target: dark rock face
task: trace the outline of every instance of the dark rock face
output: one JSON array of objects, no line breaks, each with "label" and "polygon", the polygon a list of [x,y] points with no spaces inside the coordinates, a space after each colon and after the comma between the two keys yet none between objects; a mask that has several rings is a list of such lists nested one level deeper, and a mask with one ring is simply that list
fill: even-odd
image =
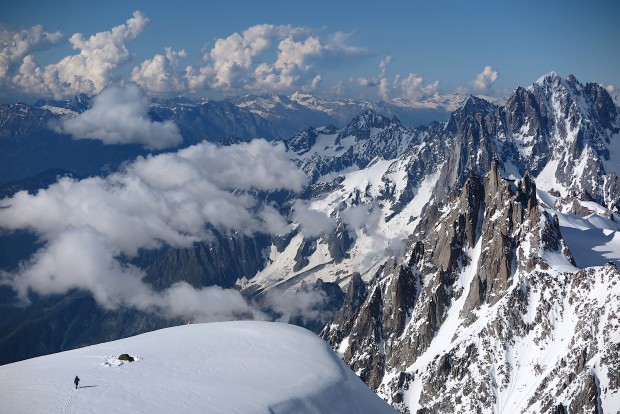
[{"label": "dark rock face", "polygon": [[[352,321],[354,316],[364,302],[368,294],[367,285],[363,282],[359,273],[354,273],[351,278],[347,287],[344,300],[343,305],[335,314],[334,319],[337,323],[347,324],[348,322]],[[350,332],[350,327],[344,331]],[[343,338],[337,340],[338,344]]]},{"label": "dark rock face", "polygon": [[343,306],[335,315],[332,321],[321,334],[332,346],[337,347],[341,345],[344,338],[348,338],[347,347],[343,350],[345,360],[369,386],[377,388],[381,382],[385,373],[386,357],[392,353],[391,348],[403,331],[407,320],[420,292],[421,282],[418,275],[408,269],[398,268],[393,262],[389,262],[375,275],[375,280],[381,280],[381,283],[373,283],[372,291],[365,285],[358,274],[354,274],[348,286]]},{"label": "dark rock face", "polygon": [[354,137],[358,141],[370,139],[372,128],[382,129],[392,125],[393,124],[401,124],[397,119],[393,122],[388,118],[378,114],[370,110],[367,110],[360,115],[353,118],[349,124],[339,132],[336,142],[348,137]]},{"label": "dark rock face", "polygon": [[[605,171],[602,160],[609,160],[608,145],[620,130],[620,114],[607,92],[596,84],[581,85],[573,76],[565,80],[552,73],[529,88],[517,88],[503,107],[497,107],[471,96],[451,117],[442,133],[453,149],[444,166],[436,193],[438,197],[443,197],[453,189],[460,188],[464,181],[463,172],[472,171],[481,174],[489,170],[493,157],[499,157],[501,166],[507,163],[513,164],[522,176],[528,171],[535,177],[552,161],[558,161],[557,169],[553,171],[556,181],[570,191],[586,193],[596,201],[617,200],[618,194],[615,188],[606,188]],[[577,167],[581,163],[586,168]]]},{"label": "dark rock face", "polygon": [[252,277],[265,266],[265,259],[262,252],[271,244],[271,237],[266,235],[257,235],[253,237],[237,234],[223,234],[213,230],[211,241],[196,243],[190,248],[169,249],[147,267],[145,280],[159,290],[167,288],[179,281],[185,281],[195,287],[211,286],[215,285],[228,288],[234,287],[238,279]]},{"label": "dark rock face", "polygon": [[[310,128],[301,132],[286,142],[288,149],[300,155],[302,155],[309,151],[316,143],[316,139],[319,134],[319,130],[312,128]],[[332,128],[326,129],[321,129],[322,134],[323,133],[329,134],[333,133]]]},{"label": "dark rock face", "polygon": [[293,267],[293,271],[296,272],[306,267],[309,263],[309,257],[315,252],[317,244],[317,239],[304,239],[300,246],[294,259],[295,263]]},{"label": "dark rock face", "polygon": [[334,232],[330,233],[326,238],[326,240],[331,258],[333,259],[335,263],[340,263],[344,259],[348,257],[349,252],[355,241],[351,237],[348,230],[345,227],[342,221],[338,221],[338,225]]},{"label": "dark rock face", "polygon": [[580,412],[587,413],[602,414],[600,407],[600,394],[596,377],[592,375],[587,375],[583,383],[582,389],[572,401],[569,407],[570,412],[576,413]]},{"label": "dark rock face", "polygon": [[[299,162],[300,166],[313,182],[323,175],[341,171],[351,167],[364,168],[377,157],[385,159],[393,159],[405,153],[426,132],[405,127],[397,120],[390,119],[370,111],[365,111],[340,130],[336,129],[332,126],[306,130],[285,141],[289,150],[301,158]],[[335,135],[334,146],[326,153],[321,155],[309,152],[319,135]]]},{"label": "dark rock face", "polygon": [[[484,216],[486,220],[482,223],[480,236],[481,250],[476,276],[470,285],[469,293],[461,314],[466,320],[470,320],[471,312],[483,304],[494,305],[512,283],[512,278],[517,269],[518,263],[514,260],[518,257],[517,248],[524,242],[523,238],[530,228],[536,228],[541,219],[536,196],[536,188],[527,172],[522,180],[518,181],[514,187],[500,176],[497,163],[493,161],[490,171],[484,181]],[[556,241],[553,246],[547,246],[551,250],[558,250],[561,246],[561,237],[558,227],[549,227],[547,239]],[[535,255],[530,263],[525,263],[525,268],[531,271],[536,260]],[[468,240],[468,246],[474,246],[474,240]],[[468,234],[475,234],[472,228]]]}]

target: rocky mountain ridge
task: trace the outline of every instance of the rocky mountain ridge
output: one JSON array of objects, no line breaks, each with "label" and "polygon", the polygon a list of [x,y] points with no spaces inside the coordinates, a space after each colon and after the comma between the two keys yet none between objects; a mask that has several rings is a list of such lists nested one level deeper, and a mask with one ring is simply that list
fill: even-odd
[{"label": "rocky mountain ridge", "polygon": [[[404,126],[395,118],[391,120],[367,110],[343,128],[309,129],[286,141],[290,148],[301,161],[303,169],[316,179],[321,175],[342,171],[354,164],[362,169],[376,156],[390,161],[418,148],[428,147],[435,156],[427,159],[427,165],[443,164],[437,196],[442,197],[463,185],[469,171],[481,174],[489,171],[492,160],[497,158],[505,176],[522,177],[527,172],[540,180],[547,189],[557,191],[564,196],[577,193],[582,199],[590,199],[617,210],[613,204],[619,199],[617,180],[619,145],[616,138],[620,132],[620,111],[604,88],[592,83],[583,86],[571,75],[565,80],[552,72],[527,88],[518,87],[508,99],[505,106],[498,106],[473,96],[468,97],[446,122],[435,122],[424,128],[413,129]],[[310,151],[310,143],[315,145],[320,136],[327,136],[338,134],[330,154],[323,148]],[[348,164],[326,168],[330,158],[347,158],[351,158]],[[355,141],[342,146],[342,140],[348,136],[355,136]],[[422,175],[427,175],[434,170],[427,166]]]},{"label": "rocky mountain ridge", "polygon": [[[369,108],[392,117],[397,114],[411,126],[424,125],[434,120],[447,118],[448,114],[445,110],[429,110],[351,100],[346,101],[320,100],[324,103],[328,102],[330,109],[297,103],[295,96],[267,95],[263,96],[250,95],[242,97],[233,97],[221,100],[210,99],[197,101],[186,98],[152,99],[148,115],[155,123],[170,120],[177,125],[183,138],[180,148],[206,140],[222,144],[259,138],[270,140],[284,140],[310,127],[332,125],[345,125],[352,117]],[[148,150],[138,145],[103,145],[99,142],[90,140],[74,140],[49,128],[50,122],[56,122],[60,117],[78,115],[91,107],[92,97],[81,95],[62,101],[41,99],[31,105],[23,103],[11,104],[0,104],[0,154],[5,154],[0,160],[0,182],[26,178],[51,168],[64,168],[80,176],[99,175],[117,168],[122,162],[140,155],[149,154]],[[46,154],[37,158],[36,154]]]},{"label": "rocky mountain ridge", "polygon": [[[366,383],[404,412],[457,412],[473,410],[484,412],[602,412],[613,412],[620,396],[613,372],[619,360],[610,357],[618,343],[618,251],[611,255],[615,260],[602,267],[579,270],[562,232],[573,230],[570,220],[558,211],[571,204],[570,212],[582,218],[609,217],[604,227],[616,237],[619,195],[606,187],[618,170],[612,155],[618,140],[618,111],[598,85],[581,86],[571,77],[564,81],[552,73],[527,89],[518,89],[505,108],[471,97],[444,124],[435,124],[423,131],[400,130],[396,134],[398,120],[378,119],[366,112],[343,131],[356,130],[354,142],[346,151],[342,143],[349,133],[334,129],[308,131],[290,140],[288,147],[299,156],[300,164],[318,183],[339,171],[342,175],[332,183],[327,197],[315,192],[313,206],[337,218],[349,207],[367,204],[369,211],[382,207],[384,220],[398,220],[395,197],[385,197],[388,188],[403,187],[403,177],[411,177],[412,167],[404,158],[435,167],[421,170],[420,179],[411,181],[409,193],[415,193],[423,179],[434,175],[432,194],[419,216],[410,218],[406,254],[377,261],[375,266],[365,270],[352,259],[343,262],[352,274],[343,306],[322,334]],[[373,139],[387,149],[394,143],[408,142],[406,151],[376,155],[372,161],[364,159],[365,151],[354,152],[360,146],[372,148]],[[370,170],[383,162],[392,166],[381,169],[381,177],[359,182],[360,171],[346,172],[352,167]],[[340,280],[338,271],[331,273],[310,258],[307,262],[321,278]],[[443,147],[425,160],[420,151],[443,137]],[[350,257],[357,256],[367,228],[352,238]],[[544,344],[559,343],[565,350],[548,354]],[[591,325],[601,326],[598,337],[589,332]],[[561,330],[568,326],[576,332],[570,337]],[[591,306],[598,307],[596,319],[591,319]],[[536,358],[524,353],[524,349],[536,350]],[[580,246],[573,237],[570,243],[579,250]],[[473,376],[485,370],[494,374]],[[397,184],[394,171],[402,172]],[[598,296],[594,306],[588,298]],[[416,194],[407,203],[416,204]],[[255,283],[263,283],[260,273]],[[347,183],[356,180],[354,189]],[[469,385],[461,390],[464,379]]]}]

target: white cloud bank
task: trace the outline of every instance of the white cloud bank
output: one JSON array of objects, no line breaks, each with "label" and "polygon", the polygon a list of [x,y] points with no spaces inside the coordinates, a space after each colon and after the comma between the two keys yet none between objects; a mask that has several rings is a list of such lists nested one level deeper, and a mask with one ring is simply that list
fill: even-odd
[{"label": "white cloud bank", "polygon": [[245,190],[262,189],[280,189],[301,190],[307,177],[286,156],[284,145],[274,145],[262,140],[221,148],[206,142],[172,153],[138,158],[121,171],[105,177],[93,177],[81,180],[64,177],[55,184],[33,195],[23,191],[0,201],[0,228],[9,230],[26,229],[35,233],[47,243],[13,274],[2,273],[2,283],[12,286],[24,301],[30,291],[42,294],[63,293],[75,288],[90,291],[99,304],[109,309],[127,305],[141,310],[163,312],[168,316],[182,316],[198,320],[221,320],[252,312],[237,292],[216,288],[194,289],[183,282],[159,293],[142,281],[145,272],[121,259],[134,257],[140,250],[157,248],[165,244],[175,247],[186,247],[197,241],[208,240],[210,236],[207,225],[222,231],[233,231],[248,235],[258,232],[282,234],[289,224],[274,208],[260,203]]},{"label": "white cloud bank", "polygon": [[240,33],[234,33],[229,36],[215,40],[213,46],[204,53],[203,60],[206,64],[201,66],[187,66],[182,71],[178,57],[185,57],[185,53],[175,52],[166,48],[166,55],[157,55],[152,59],[144,61],[140,66],[133,69],[132,79],[150,93],[181,91],[193,93],[203,90],[213,90],[225,93],[272,92],[289,92],[300,89],[308,91],[316,89],[321,82],[322,76],[319,69],[323,63],[335,61],[368,54],[365,49],[346,44],[347,36],[341,33],[337,33],[326,40],[321,38],[316,30],[288,25],[261,24],[253,26]]},{"label": "white cloud bank", "polygon": [[58,43],[63,39],[62,33],[58,32],[51,33],[44,31],[43,26],[37,25],[27,29],[13,30],[4,25],[0,25],[0,80],[5,79],[8,75],[10,66],[20,61],[29,53],[36,50],[41,50]]},{"label": "white cloud bank", "polygon": [[[378,75],[350,77],[348,85],[341,81],[330,86],[323,83],[330,78],[325,71],[349,66],[357,59],[372,55],[366,48],[349,45],[350,35],[341,32],[329,33],[322,29],[285,25],[259,24],[217,39],[202,48],[202,56],[191,57],[184,49],[174,50],[170,47],[133,67],[129,79],[149,94],[181,94],[217,97],[255,93],[291,93],[296,91],[313,92],[323,87],[326,94],[342,96],[346,93],[363,97],[373,95],[385,101],[407,106],[455,109],[469,91],[463,87],[453,92],[440,91],[440,82],[414,72],[387,74],[395,57],[389,55],[379,61]],[[40,25],[20,31],[11,31],[0,26],[0,94],[28,94],[40,97],[52,96],[58,99],[73,96],[79,93],[95,95],[121,77],[118,69],[129,62],[132,56],[127,44],[143,33],[150,20],[139,10],[124,23],[86,38],[82,33],[75,33],[67,39],[77,52],[43,68],[36,63],[33,52],[52,45],[63,39],[61,33],[47,33]],[[496,95],[503,92],[492,90],[500,73],[491,66],[486,66],[470,84],[470,88],[483,95]],[[189,58],[201,58],[198,62],[182,63]]]},{"label": "white cloud bank", "polygon": [[[130,79],[150,94],[215,92],[221,94],[240,94],[250,92],[292,92],[296,90],[312,91],[318,87],[323,77],[321,70],[325,65],[349,65],[351,58],[369,55],[366,49],[349,45],[347,34],[339,32],[325,36],[323,30],[285,25],[259,24],[228,36],[216,39],[210,47],[205,46],[201,64],[183,66],[181,62],[189,55],[183,49],[176,51],[169,47],[162,53],[145,60],[133,68]],[[52,96],[59,99],[82,93],[93,95],[99,93],[115,79],[117,69],[130,60],[131,54],[127,45],[144,31],[150,20],[141,12],[135,11],[132,18],[108,31],[98,32],[87,38],[81,33],[74,33],[68,40],[77,53],[45,66],[39,66],[31,52],[62,40],[60,33],[47,33],[39,26],[17,32],[0,27],[0,83],[19,92],[40,96]]]},{"label": "white cloud bank", "polygon": [[152,149],[158,149],[175,146],[181,143],[182,139],[178,127],[172,121],[156,122],[151,121],[148,115],[149,99],[135,84],[128,84],[124,86],[109,86],[96,96],[90,109],[76,116],[67,116],[51,126],[58,132],[69,134],[75,139],[89,139],[100,140],[106,144],[119,144],[138,143]]},{"label": "white cloud bank", "polygon": [[137,11],[125,23],[115,27],[108,31],[96,33],[87,39],[79,32],[68,38],[73,48],[79,51],[78,54],[67,56],[58,62],[42,67],[38,66],[33,55],[25,55],[18,71],[12,78],[12,85],[25,92],[45,96],[52,96],[58,99],[82,93],[93,95],[101,91],[110,81],[114,70],[128,61],[131,55],[126,45],[129,41],[134,40],[145,28],[150,20],[142,13]]}]

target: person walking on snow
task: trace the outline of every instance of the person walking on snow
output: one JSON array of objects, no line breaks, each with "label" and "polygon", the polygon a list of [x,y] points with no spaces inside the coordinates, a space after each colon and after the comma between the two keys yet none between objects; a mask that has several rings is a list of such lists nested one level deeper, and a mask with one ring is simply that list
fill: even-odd
[{"label": "person walking on snow", "polygon": [[78,385],[80,380],[78,376],[76,376],[74,380],[75,388],[78,389]]}]

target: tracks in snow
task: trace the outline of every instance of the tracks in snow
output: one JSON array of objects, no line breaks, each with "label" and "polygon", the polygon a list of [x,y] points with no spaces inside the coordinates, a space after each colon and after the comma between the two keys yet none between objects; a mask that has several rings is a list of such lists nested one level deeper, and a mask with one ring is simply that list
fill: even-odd
[{"label": "tracks in snow", "polygon": [[[66,399],[63,405],[61,413],[65,414],[69,413],[69,409],[77,397],[79,388],[78,389],[72,388],[72,390]],[[93,375],[99,368],[100,363],[97,363],[94,369],[90,370],[87,375],[80,379],[81,383],[85,381]],[[87,357],[86,355],[82,357]],[[100,358],[99,356],[95,358]]]}]

